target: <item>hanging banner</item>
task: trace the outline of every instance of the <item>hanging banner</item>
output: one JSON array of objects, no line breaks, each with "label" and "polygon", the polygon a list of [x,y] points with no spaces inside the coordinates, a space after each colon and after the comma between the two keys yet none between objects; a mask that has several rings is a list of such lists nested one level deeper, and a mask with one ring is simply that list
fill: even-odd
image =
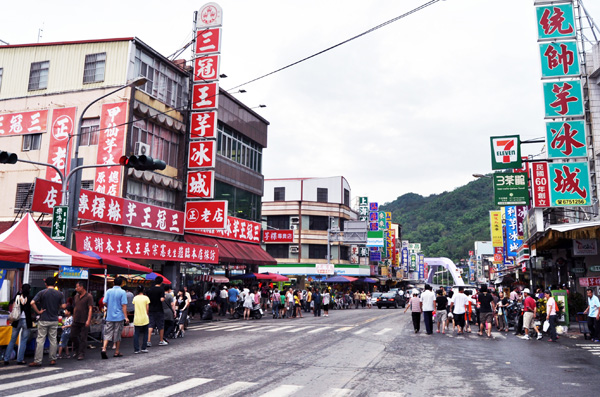
[{"label": "hanging banner", "polygon": [[574,117],[579,117],[584,116],[583,93],[580,80],[567,80],[569,81],[551,82],[547,82],[543,83],[543,88],[545,108],[545,118]]},{"label": "hanging banner", "polygon": [[489,211],[490,216],[491,239],[493,247],[503,247],[502,224],[502,215],[500,209],[495,211]]},{"label": "hanging banner", "polygon": [[[52,110],[52,118],[49,137],[49,145],[47,163],[52,164],[60,169],[65,177],[68,175],[70,165],[71,153],[67,153],[67,143],[69,147],[69,152],[71,152],[76,140],[74,135],[76,112],[76,107],[58,108]],[[46,179],[56,182],[62,183],[62,180],[57,172],[52,167],[46,167]]]},{"label": "hanging banner", "polygon": [[48,110],[38,110],[36,111],[32,111],[4,114],[0,114],[0,136],[10,136],[32,134],[42,133],[47,131],[47,126]]},{"label": "hanging banner", "polygon": [[[127,102],[103,104],[101,112],[98,149],[96,164],[113,164],[118,163],[120,157],[124,154],[125,146],[126,123],[128,118],[127,111]],[[115,166],[111,167],[96,168],[96,175],[94,183],[94,191],[100,193],[115,197],[121,195],[122,166]]]},{"label": "hanging banner", "polygon": [[546,138],[549,158],[566,158],[587,157],[586,130],[585,121],[581,120],[569,120],[571,121],[549,122],[546,123]]},{"label": "hanging banner", "polygon": [[549,5],[536,7],[538,34],[538,40],[569,39],[576,37],[575,22],[573,6],[570,2],[569,4]]}]

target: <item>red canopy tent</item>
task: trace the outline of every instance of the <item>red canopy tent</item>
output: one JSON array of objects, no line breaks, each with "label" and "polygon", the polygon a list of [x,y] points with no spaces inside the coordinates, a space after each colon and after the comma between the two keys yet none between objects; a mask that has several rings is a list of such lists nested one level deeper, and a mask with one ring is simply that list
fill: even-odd
[{"label": "red canopy tent", "polygon": [[27,263],[29,260],[30,251],[28,250],[12,246],[8,244],[4,243],[0,243],[0,260],[10,262]]}]

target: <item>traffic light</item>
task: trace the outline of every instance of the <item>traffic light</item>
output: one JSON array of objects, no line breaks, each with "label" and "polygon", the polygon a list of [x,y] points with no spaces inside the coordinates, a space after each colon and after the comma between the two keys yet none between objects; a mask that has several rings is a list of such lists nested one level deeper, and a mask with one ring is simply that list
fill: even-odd
[{"label": "traffic light", "polygon": [[119,161],[122,166],[129,167],[133,168],[137,170],[163,170],[166,168],[166,164],[163,160],[153,159],[151,157],[144,155],[140,156],[122,156]]},{"label": "traffic light", "polygon": [[18,161],[18,157],[17,154],[4,151],[0,151],[0,163],[5,164],[14,164]]}]

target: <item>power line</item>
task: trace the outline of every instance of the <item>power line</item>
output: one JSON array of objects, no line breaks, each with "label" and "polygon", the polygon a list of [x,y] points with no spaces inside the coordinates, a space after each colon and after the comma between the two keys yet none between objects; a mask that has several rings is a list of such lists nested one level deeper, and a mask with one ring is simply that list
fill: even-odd
[{"label": "power line", "polygon": [[264,78],[266,77],[282,71],[296,65],[322,54],[334,49],[338,47],[375,31],[397,21],[426,8],[440,1],[441,0],[433,0],[424,4],[401,15],[389,20],[350,38],[316,53],[271,72],[243,83],[228,90],[233,90]]}]

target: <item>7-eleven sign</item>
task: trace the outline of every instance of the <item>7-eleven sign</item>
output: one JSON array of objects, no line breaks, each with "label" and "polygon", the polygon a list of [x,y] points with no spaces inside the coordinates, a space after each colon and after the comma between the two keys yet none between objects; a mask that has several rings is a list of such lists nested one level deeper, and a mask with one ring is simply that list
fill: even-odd
[{"label": "7-eleven sign", "polygon": [[492,163],[492,170],[507,169],[518,169],[522,168],[520,141],[519,135],[510,136],[491,137]]}]

